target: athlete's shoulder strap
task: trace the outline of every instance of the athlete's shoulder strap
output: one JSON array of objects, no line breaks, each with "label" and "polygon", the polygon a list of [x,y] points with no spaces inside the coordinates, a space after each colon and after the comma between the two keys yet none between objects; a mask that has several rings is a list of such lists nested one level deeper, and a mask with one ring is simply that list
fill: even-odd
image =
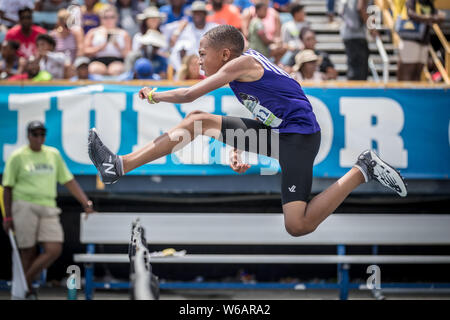
[{"label": "athlete's shoulder strap", "polygon": [[258,61],[264,68],[264,69],[275,73],[281,76],[285,76],[290,78],[290,75],[286,72],[277,66],[272,63],[269,59],[257,51],[256,51],[252,49],[248,49],[243,55],[250,56]]}]

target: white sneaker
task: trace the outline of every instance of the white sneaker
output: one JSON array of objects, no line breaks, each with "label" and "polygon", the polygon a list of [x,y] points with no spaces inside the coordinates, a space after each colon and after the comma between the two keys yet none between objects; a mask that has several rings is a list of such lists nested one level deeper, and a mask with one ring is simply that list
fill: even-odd
[{"label": "white sneaker", "polygon": [[370,150],[366,150],[359,155],[356,164],[353,166],[360,170],[364,176],[366,183],[373,179],[375,179],[383,185],[393,190],[398,193],[402,197],[406,197],[407,193],[407,186],[403,178],[397,170],[378,157],[374,151]]}]

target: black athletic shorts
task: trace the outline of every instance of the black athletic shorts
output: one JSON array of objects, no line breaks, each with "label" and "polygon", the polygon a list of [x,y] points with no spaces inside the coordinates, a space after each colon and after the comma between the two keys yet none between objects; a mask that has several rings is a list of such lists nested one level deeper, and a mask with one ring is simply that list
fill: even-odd
[{"label": "black athletic shorts", "polygon": [[92,59],[91,58],[91,62],[96,61],[100,62],[106,65],[107,66],[113,62],[117,62],[116,61],[120,62],[124,62],[124,60],[123,58],[113,57],[97,57]]},{"label": "black athletic shorts", "polygon": [[[281,186],[281,191],[282,205],[292,201],[307,201],[311,191],[313,171],[313,164],[320,147],[321,135],[320,131],[312,134],[286,133],[276,133],[269,127],[258,121],[251,119],[227,116],[222,116],[221,140],[225,143],[240,150],[257,153],[277,159],[280,163],[282,179]],[[278,142],[278,149],[274,144]]]}]

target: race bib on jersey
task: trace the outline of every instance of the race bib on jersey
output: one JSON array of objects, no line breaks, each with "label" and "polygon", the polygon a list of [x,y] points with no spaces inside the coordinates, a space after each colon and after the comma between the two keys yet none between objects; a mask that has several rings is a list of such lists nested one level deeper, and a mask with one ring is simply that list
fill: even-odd
[{"label": "race bib on jersey", "polygon": [[239,93],[241,99],[243,104],[256,118],[267,126],[273,127],[277,127],[281,125],[282,119],[277,117],[268,109],[260,104],[258,99],[256,97],[243,93]]}]

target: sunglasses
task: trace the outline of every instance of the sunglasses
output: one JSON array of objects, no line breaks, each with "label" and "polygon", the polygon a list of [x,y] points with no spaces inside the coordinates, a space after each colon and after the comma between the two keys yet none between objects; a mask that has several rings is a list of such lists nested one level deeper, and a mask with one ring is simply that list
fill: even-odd
[{"label": "sunglasses", "polygon": [[45,137],[46,135],[46,133],[44,132],[31,132],[31,135],[34,137],[38,137],[40,136]]},{"label": "sunglasses", "polygon": [[116,19],[117,17],[113,15],[107,15],[102,18],[104,19]]}]

